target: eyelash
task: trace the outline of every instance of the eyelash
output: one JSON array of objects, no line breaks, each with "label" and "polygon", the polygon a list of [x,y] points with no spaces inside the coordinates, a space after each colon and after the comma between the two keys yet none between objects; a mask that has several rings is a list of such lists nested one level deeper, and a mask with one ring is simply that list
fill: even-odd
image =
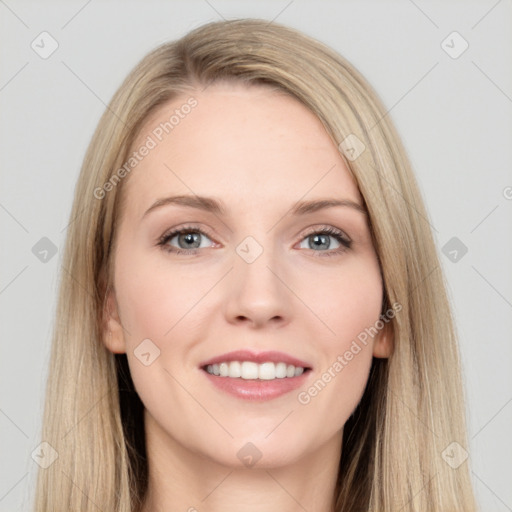
[{"label": "eyelash", "polygon": [[[190,249],[178,249],[166,244],[177,235],[192,233],[198,233],[211,239],[212,238],[208,233],[196,226],[191,225],[179,228],[163,234],[158,240],[157,245],[167,252],[179,255],[187,255],[196,254],[200,248]],[[329,257],[338,255],[351,248],[352,241],[347,238],[343,232],[331,227],[324,227],[322,228],[317,228],[306,234],[302,237],[301,241],[313,235],[328,235],[334,238],[342,246],[336,249],[327,251],[316,251],[309,249],[315,253],[314,256],[325,257]]]}]

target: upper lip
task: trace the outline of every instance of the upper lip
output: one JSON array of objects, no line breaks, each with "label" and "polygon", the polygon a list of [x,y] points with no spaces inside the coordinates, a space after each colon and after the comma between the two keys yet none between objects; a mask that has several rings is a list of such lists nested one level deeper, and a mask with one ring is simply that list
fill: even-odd
[{"label": "upper lip", "polygon": [[201,368],[209,365],[218,364],[223,362],[240,361],[249,361],[261,364],[267,362],[272,362],[276,363],[283,362],[288,365],[292,365],[296,367],[311,368],[310,364],[304,361],[283,352],[275,351],[254,352],[247,350],[237,350],[214,357],[205,361],[200,364]]}]

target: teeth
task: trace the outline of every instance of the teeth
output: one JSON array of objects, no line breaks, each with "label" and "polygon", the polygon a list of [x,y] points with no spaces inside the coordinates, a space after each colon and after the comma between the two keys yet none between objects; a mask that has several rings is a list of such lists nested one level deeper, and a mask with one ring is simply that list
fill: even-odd
[{"label": "teeth", "polygon": [[222,377],[249,379],[271,380],[283,378],[290,378],[296,376],[300,376],[304,371],[304,367],[296,367],[293,365],[288,365],[283,362],[276,363],[268,362],[262,364],[246,361],[240,362],[236,360],[231,362],[223,362],[219,364],[208,365],[206,371],[211,374]]},{"label": "teeth", "polygon": [[220,376],[225,377],[229,376],[229,365],[226,363],[220,363],[219,366],[219,370]]}]

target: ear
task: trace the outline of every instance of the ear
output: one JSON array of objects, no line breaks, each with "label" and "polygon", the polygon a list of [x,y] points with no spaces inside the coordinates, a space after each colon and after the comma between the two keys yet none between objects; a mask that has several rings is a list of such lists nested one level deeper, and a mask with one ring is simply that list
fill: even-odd
[{"label": "ear", "polygon": [[114,289],[109,289],[106,296],[104,308],[104,315],[103,342],[107,349],[114,353],[126,353],[124,334],[123,328],[120,319]]},{"label": "ear", "polygon": [[374,339],[373,350],[373,356],[377,358],[386,358],[390,357],[393,351],[394,345],[394,332],[393,323],[389,320],[380,331]]}]

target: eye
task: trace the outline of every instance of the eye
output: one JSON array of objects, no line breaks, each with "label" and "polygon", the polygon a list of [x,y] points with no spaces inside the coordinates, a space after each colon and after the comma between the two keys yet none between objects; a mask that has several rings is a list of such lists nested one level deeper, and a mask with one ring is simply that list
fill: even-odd
[{"label": "eye", "polygon": [[[176,254],[196,254],[198,249],[202,249],[213,246],[213,243],[208,235],[203,230],[196,226],[185,226],[166,233],[159,239],[158,243],[165,251]],[[313,250],[315,256],[333,256],[338,255],[350,249],[352,242],[344,232],[332,227],[328,226],[321,228],[317,228],[305,236],[302,240],[299,248]],[[208,240],[212,243],[208,244]]]},{"label": "eye", "polygon": [[[324,227],[326,228],[317,229],[306,236],[301,243],[300,248],[304,248],[313,250],[316,253],[315,256],[330,256],[337,255],[344,252],[351,247],[352,242],[345,233],[332,227]],[[332,243],[331,239],[335,240],[334,244]],[[307,247],[303,247],[305,243]]]},{"label": "eye", "polygon": [[[183,227],[164,234],[158,241],[158,245],[163,247],[164,250],[177,254],[195,254],[197,249],[201,249],[212,245],[203,244],[204,239],[211,240],[205,232],[197,227],[193,226],[189,226],[187,227]],[[177,246],[173,245],[173,241]]]}]

